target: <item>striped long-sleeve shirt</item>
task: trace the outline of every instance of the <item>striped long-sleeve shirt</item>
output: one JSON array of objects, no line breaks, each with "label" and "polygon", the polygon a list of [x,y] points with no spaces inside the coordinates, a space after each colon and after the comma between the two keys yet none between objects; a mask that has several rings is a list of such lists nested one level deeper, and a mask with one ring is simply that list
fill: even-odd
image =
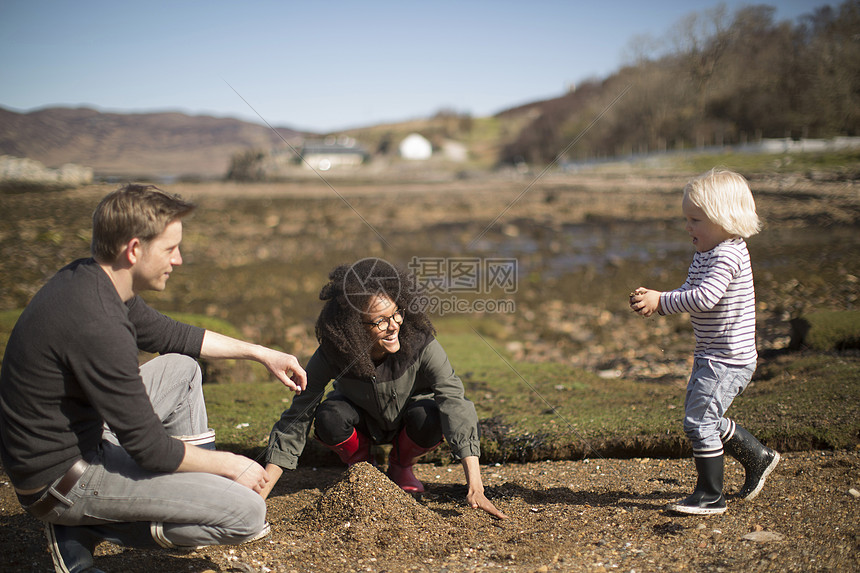
[{"label": "striped long-sleeve shirt", "polygon": [[713,359],[735,365],[754,364],[757,359],[755,339],[755,298],[753,278],[749,254],[744,240],[740,238],[724,241],[708,252],[695,252],[685,283],[678,289],[660,294],[660,314],[690,313],[696,341],[694,356]]}]

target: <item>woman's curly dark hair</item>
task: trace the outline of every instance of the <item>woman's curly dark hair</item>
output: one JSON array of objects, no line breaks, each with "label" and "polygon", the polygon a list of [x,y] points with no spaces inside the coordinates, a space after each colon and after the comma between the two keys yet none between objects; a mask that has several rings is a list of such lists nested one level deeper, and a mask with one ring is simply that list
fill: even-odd
[{"label": "woman's curly dark hair", "polygon": [[326,358],[345,374],[362,378],[374,377],[375,369],[370,353],[372,345],[362,316],[375,296],[384,295],[391,299],[403,313],[404,320],[400,328],[399,338],[401,347],[398,353],[408,357],[430,336],[435,335],[435,330],[427,316],[418,303],[418,293],[413,277],[401,269],[380,258],[364,258],[350,265],[340,265],[330,272],[329,281],[320,291],[319,298],[325,302],[316,323],[315,331],[317,339]]}]

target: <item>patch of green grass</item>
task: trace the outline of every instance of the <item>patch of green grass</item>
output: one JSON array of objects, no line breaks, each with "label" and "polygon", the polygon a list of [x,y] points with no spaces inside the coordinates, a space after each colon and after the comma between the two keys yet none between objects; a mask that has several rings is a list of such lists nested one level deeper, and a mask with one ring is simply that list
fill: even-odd
[{"label": "patch of green grass", "polygon": [[449,323],[442,323],[439,338],[465,385],[468,397],[475,403],[479,418],[486,420],[489,426],[504,425],[507,436],[495,435],[501,444],[484,444],[484,450],[496,450],[501,458],[534,459],[553,457],[588,456],[622,453],[629,438],[645,436],[669,436],[658,443],[648,439],[659,450],[675,450],[680,436],[681,392],[671,386],[618,379],[603,379],[596,375],[564,364],[520,362],[513,360],[504,349],[504,343],[481,333],[479,324],[468,332],[448,329]]},{"label": "patch of green grass", "polygon": [[807,314],[792,321],[792,347],[796,349],[806,347],[821,351],[845,350],[851,348],[855,349],[860,348],[860,311],[823,310]]},{"label": "patch of green grass", "polygon": [[738,422],[749,420],[750,429],[755,429],[760,438],[788,450],[856,447],[860,438],[860,361],[856,354],[804,353],[785,355],[763,365],[752,385],[738,400],[734,414]]},{"label": "patch of green grass", "polygon": [[229,384],[203,385],[210,425],[216,430],[216,443],[219,448],[247,454],[257,452],[266,446],[270,430],[283,411],[288,408],[294,394],[272,377],[271,381],[242,384]]}]

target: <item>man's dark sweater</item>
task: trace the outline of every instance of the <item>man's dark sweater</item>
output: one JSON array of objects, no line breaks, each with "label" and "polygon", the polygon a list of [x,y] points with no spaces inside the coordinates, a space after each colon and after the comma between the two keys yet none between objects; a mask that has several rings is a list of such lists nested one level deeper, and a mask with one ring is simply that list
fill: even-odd
[{"label": "man's dark sweater", "polygon": [[176,353],[199,357],[205,330],[177,322],[157,312],[137,296],[124,304],[109,277],[93,259],[81,259],[63,268],[38,292],[19,318],[7,345],[0,375],[0,460],[16,488],[33,489],[47,485],[63,474],[78,459],[99,445],[105,420],[116,434],[121,444],[142,468],[158,472],[171,472],[177,469],[184,457],[184,444],[166,434],[147,397],[138,369],[138,349],[161,354]]}]

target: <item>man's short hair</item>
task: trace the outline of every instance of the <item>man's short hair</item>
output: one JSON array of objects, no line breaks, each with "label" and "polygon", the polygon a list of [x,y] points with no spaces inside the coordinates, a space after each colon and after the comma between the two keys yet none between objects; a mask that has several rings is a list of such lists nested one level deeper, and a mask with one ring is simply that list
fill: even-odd
[{"label": "man's short hair", "polygon": [[146,243],[154,239],[173,221],[191,213],[196,208],[194,204],[183,199],[178,195],[170,194],[153,185],[129,184],[105,196],[98,205],[93,215],[93,224],[91,250],[93,257],[100,262],[107,263],[114,262],[121,252],[123,247],[133,238],[137,238]]}]

